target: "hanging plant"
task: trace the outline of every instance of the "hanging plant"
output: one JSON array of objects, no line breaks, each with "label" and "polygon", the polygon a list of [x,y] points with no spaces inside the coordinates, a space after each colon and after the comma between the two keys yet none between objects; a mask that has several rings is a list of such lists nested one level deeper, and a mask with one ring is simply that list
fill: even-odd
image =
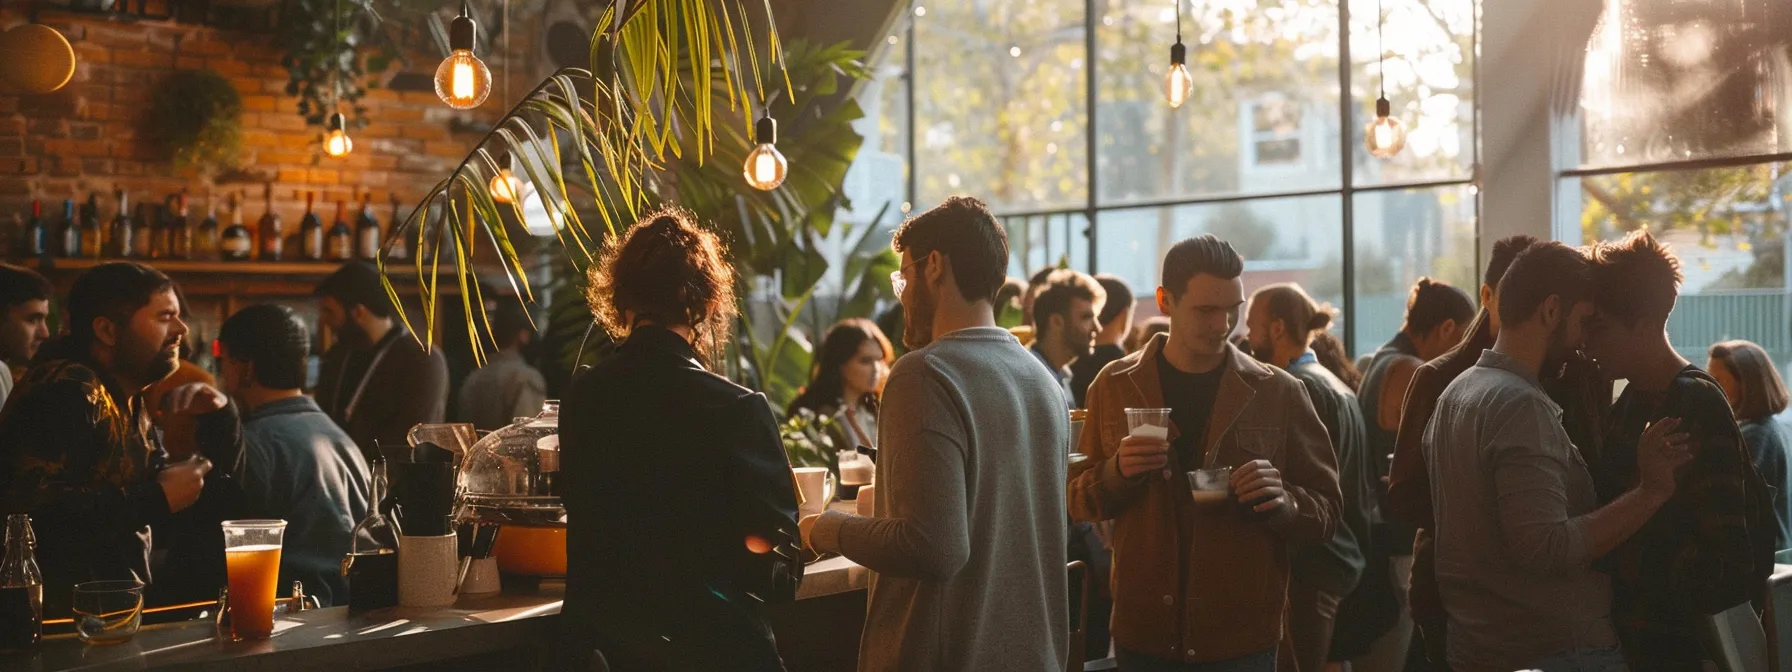
[{"label": "hanging plant", "polygon": [[146,120],[148,127],[164,152],[179,169],[225,171],[236,167],[241,148],[241,103],[239,95],[228,80],[212,70],[171,72],[157,90]]},{"label": "hanging plant", "polygon": [[[297,109],[308,125],[323,126],[339,100],[352,128],[364,127],[365,108],[357,103],[371,86],[367,78],[381,73],[402,56],[397,44],[377,28],[381,20],[372,0],[285,0],[281,7],[277,40],[284,53],[282,62],[290,77],[285,93],[298,99]],[[359,56],[363,45],[373,50],[365,59]]]}]

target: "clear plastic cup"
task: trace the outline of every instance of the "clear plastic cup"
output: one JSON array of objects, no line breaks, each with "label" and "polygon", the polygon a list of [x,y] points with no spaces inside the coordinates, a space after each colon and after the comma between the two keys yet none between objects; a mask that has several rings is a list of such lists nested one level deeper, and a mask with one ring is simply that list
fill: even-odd
[{"label": "clear plastic cup", "polygon": [[1194,503],[1198,505],[1222,505],[1231,499],[1230,490],[1231,467],[1216,467],[1186,472]]},{"label": "clear plastic cup", "polygon": [[233,635],[237,640],[265,639],[271,636],[284,533],[287,523],[282,520],[237,520],[222,522],[230,597],[229,609]]},{"label": "clear plastic cup", "polygon": [[1171,410],[1167,408],[1126,408],[1129,436],[1167,441],[1168,437]]}]

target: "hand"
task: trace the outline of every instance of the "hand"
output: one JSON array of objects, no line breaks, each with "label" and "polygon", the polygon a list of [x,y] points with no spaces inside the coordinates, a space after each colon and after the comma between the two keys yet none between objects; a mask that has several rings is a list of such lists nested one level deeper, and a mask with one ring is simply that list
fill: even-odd
[{"label": "hand", "polygon": [[158,483],[162,486],[170,512],[179,512],[192,505],[199,498],[204,482],[204,476],[213,467],[208,459],[196,457],[164,468],[157,476]]},{"label": "hand", "polygon": [[215,387],[204,383],[191,383],[171,390],[162,398],[162,408],[158,411],[163,415],[181,415],[194,416],[206,414],[224,408],[228,403],[228,397]]},{"label": "hand", "polygon": [[1144,474],[1167,467],[1169,444],[1162,440],[1129,436],[1122,439],[1116,455],[1119,470],[1122,476],[1128,478],[1135,478]]},{"label": "hand", "polygon": [[1676,470],[1693,458],[1688,433],[1676,432],[1682,421],[1678,418],[1666,418],[1653,423],[1645,429],[1637,450],[1637,465],[1639,476],[1639,489],[1665,497],[1671,497],[1677,487]]},{"label": "hand", "polygon": [[814,551],[812,544],[812,531],[814,526],[820,517],[820,515],[811,515],[805,517],[800,520],[799,525],[801,540],[804,548]]},{"label": "hand", "polygon": [[1259,499],[1264,500],[1251,507],[1251,511],[1257,513],[1278,512],[1287,508],[1288,499],[1280,473],[1271,463],[1265,460],[1254,460],[1232,470],[1230,482],[1240,504],[1249,505]]}]

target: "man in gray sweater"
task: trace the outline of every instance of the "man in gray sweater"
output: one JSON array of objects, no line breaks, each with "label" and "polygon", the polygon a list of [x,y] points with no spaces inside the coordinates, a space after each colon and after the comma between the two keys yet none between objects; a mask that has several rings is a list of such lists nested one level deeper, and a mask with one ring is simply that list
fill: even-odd
[{"label": "man in gray sweater", "polygon": [[1011,334],[995,325],[992,305],[1009,258],[1005,233],[981,201],[956,196],[905,223],[892,242],[903,264],[891,278],[907,315],[903,341],[913,350],[896,363],[886,384],[880,420],[879,491],[872,518],[830,512],[801,521],[805,542],[817,551],[838,552],[874,571],[860,656],[860,670],[1063,670],[1067,653],[1067,581],[1065,565],[1065,488],[1069,433],[1062,388]]}]

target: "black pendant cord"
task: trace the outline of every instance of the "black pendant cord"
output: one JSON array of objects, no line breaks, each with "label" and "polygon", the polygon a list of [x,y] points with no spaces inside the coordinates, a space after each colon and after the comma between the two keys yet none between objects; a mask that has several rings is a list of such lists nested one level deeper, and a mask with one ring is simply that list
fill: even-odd
[{"label": "black pendant cord", "polygon": [[1378,64],[1379,86],[1379,98],[1386,99],[1385,82],[1386,78],[1385,69],[1385,17],[1383,10],[1382,0],[1377,0],[1378,42]]},{"label": "black pendant cord", "polygon": [[1182,23],[1181,8],[1182,0],[1175,0],[1176,30],[1176,41],[1179,45],[1182,41]]}]

